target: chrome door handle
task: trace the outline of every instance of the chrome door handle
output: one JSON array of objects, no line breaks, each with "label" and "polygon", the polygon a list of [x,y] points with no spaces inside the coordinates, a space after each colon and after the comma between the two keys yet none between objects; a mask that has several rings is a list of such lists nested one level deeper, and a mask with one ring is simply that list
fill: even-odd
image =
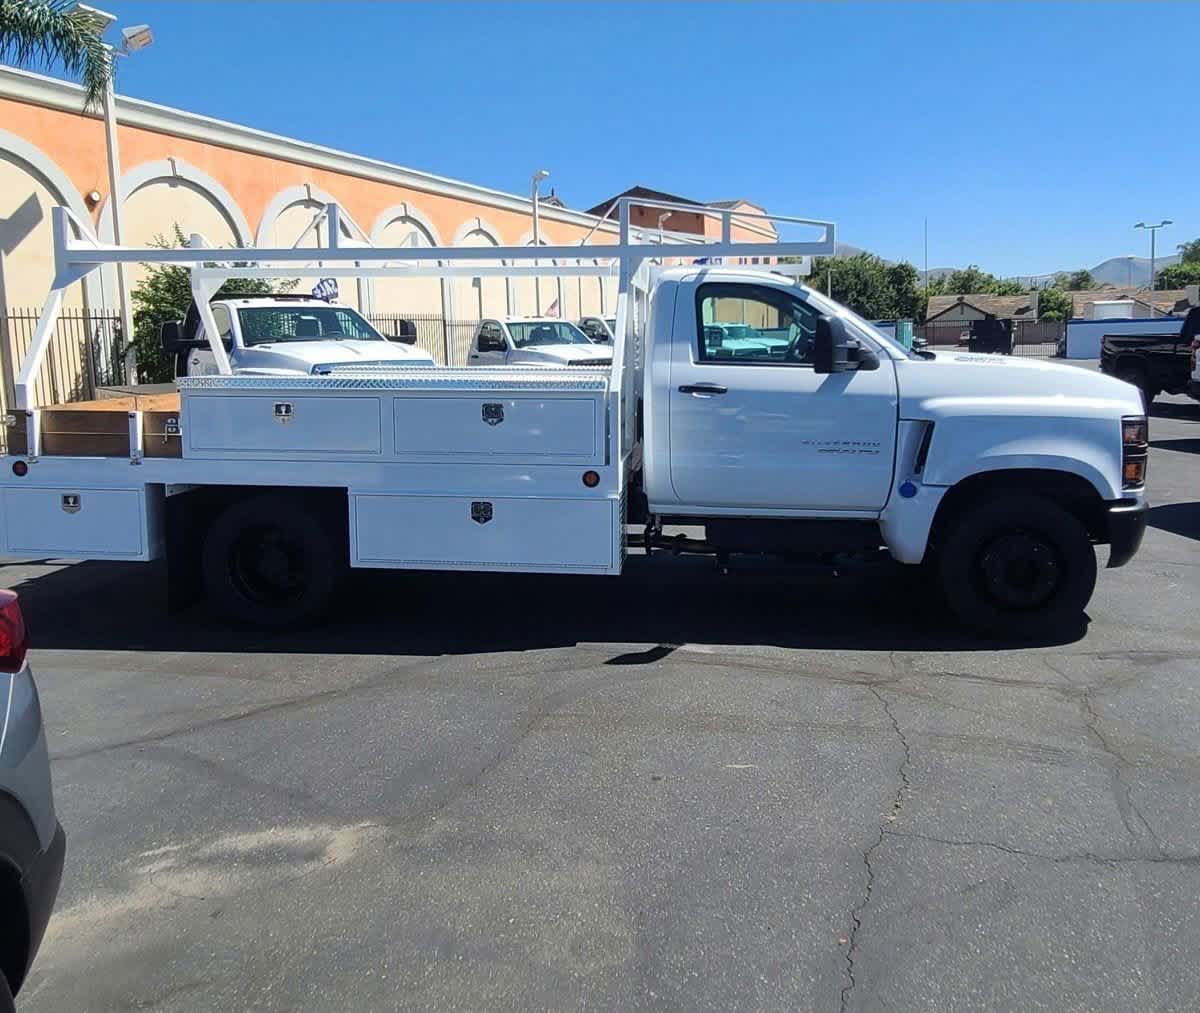
[{"label": "chrome door handle", "polygon": [[683,385],[678,388],[680,393],[696,395],[719,395],[727,393],[727,388],[718,384],[710,383],[699,383]]}]

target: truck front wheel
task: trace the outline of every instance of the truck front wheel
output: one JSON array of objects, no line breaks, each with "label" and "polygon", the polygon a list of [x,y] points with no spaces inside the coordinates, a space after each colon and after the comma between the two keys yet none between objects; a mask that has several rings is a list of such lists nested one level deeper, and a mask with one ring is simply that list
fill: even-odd
[{"label": "truck front wheel", "polygon": [[323,619],[335,596],[346,565],[346,555],[331,523],[318,508],[295,495],[267,493],[234,502],[217,517],[205,539],[202,556],[202,570],[206,592],[217,607],[230,618],[260,627],[285,628]]},{"label": "truck front wheel", "polygon": [[944,525],[931,563],[950,610],[966,626],[989,635],[1027,639],[1054,636],[1078,625],[1094,589],[1096,578],[1096,555],[1085,527],[1075,516],[1054,502],[1038,495],[1014,493],[968,504]]}]

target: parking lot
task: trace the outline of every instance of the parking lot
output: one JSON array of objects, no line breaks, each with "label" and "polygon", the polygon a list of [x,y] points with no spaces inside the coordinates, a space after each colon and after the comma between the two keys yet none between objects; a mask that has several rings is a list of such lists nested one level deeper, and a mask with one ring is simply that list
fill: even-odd
[{"label": "parking lot", "polygon": [[68,857],[58,908],[22,1000],[26,1010],[512,1008],[604,1007],[850,1009],[1195,1009],[1200,999],[1200,765],[1195,756],[1200,716],[1200,404],[1165,398],[1152,420],[1151,529],[1131,566],[1102,573],[1087,627],[1036,647],[971,642],[946,625],[933,599],[893,572],[827,577],[718,576],[705,561],[677,560],[647,576],[637,560],[621,580],[362,574],[329,627],[286,636],[229,630],[203,610],[167,616],[159,571],[127,564],[8,563],[3,570],[29,613]]}]

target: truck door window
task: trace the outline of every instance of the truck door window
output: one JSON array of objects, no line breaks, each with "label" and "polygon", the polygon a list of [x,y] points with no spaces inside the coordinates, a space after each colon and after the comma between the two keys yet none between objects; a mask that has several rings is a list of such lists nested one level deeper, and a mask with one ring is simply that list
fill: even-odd
[{"label": "truck door window", "polygon": [[790,292],[769,286],[735,283],[713,283],[700,286],[697,293],[698,361],[719,364],[753,364],[812,365],[812,347],[816,329],[817,312]]}]

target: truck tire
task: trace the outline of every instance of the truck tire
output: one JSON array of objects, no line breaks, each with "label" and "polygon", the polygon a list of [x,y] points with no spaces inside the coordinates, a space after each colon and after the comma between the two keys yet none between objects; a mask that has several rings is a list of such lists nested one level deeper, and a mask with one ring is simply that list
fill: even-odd
[{"label": "truck tire", "polygon": [[230,618],[255,626],[282,629],[323,619],[332,604],[346,569],[347,557],[344,538],[334,522],[323,517],[319,508],[294,494],[266,493],[234,502],[219,515],[207,533],[202,550],[202,572],[206,592],[217,608]]},{"label": "truck tire", "polygon": [[1158,392],[1152,388],[1146,370],[1138,365],[1122,365],[1115,372],[1115,377],[1138,388],[1141,394],[1143,407],[1147,412]]},{"label": "truck tire", "polygon": [[967,627],[989,635],[1022,639],[1043,638],[1061,634],[1078,625],[1094,590],[1097,569],[1095,551],[1083,523],[1055,502],[1034,494],[1012,493],[969,504],[955,515],[939,533],[939,544],[932,559],[935,578],[952,613]]}]

